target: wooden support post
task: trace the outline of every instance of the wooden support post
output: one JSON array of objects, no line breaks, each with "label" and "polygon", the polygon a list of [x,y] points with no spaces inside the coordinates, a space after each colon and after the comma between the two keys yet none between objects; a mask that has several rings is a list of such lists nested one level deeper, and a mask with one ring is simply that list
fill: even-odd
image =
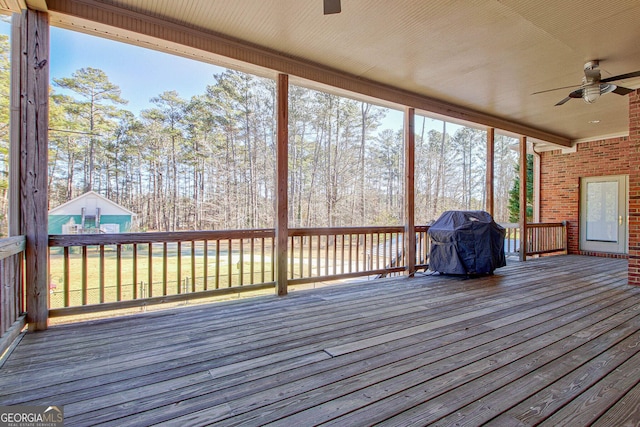
[{"label": "wooden support post", "polygon": [[48,223],[48,188],[47,183],[48,139],[49,39],[49,21],[47,13],[26,9],[22,14],[22,28],[20,40],[22,56],[20,67],[21,94],[19,111],[20,119],[20,156],[21,232],[26,238],[25,263],[25,279],[27,320],[30,331],[45,330],[48,325]]},{"label": "wooden support post", "polygon": [[415,108],[405,108],[404,121],[405,180],[405,230],[404,247],[406,271],[409,276],[414,276],[416,269],[416,245],[415,222],[415,191],[414,187],[415,179]]},{"label": "wooden support post", "polygon": [[519,203],[520,207],[519,212],[520,242],[520,261],[526,261],[527,243],[527,218],[526,214],[527,202],[527,140],[526,136],[521,136],[519,144],[519,167],[520,171],[519,178],[520,182],[519,195]]},{"label": "wooden support post", "polygon": [[487,128],[487,153],[486,176],[486,197],[485,208],[488,213],[494,216],[494,197],[495,151],[495,128]]},{"label": "wooden support post", "polygon": [[275,236],[276,242],[275,246],[276,250],[276,289],[277,295],[286,295],[288,291],[287,286],[288,280],[287,276],[288,242],[288,75],[279,73],[277,83],[277,152],[276,165],[277,169],[276,178],[277,197],[276,204],[276,219]]}]

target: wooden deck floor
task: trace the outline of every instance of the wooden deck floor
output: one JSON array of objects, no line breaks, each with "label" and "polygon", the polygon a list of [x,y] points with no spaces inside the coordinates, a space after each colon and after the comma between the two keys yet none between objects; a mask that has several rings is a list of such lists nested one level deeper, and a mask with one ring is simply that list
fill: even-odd
[{"label": "wooden deck floor", "polygon": [[330,425],[475,425],[616,426],[640,425],[640,288],[626,285],[626,261],[621,260],[559,255],[497,269],[495,276],[471,279],[437,276],[380,280],[291,293],[287,298],[267,297],[149,313],[108,320],[52,327],[45,332],[26,335],[0,370],[0,405],[19,404],[64,405],[66,425],[138,426],[156,424],[183,426],[196,425],[281,425],[285,426]]}]

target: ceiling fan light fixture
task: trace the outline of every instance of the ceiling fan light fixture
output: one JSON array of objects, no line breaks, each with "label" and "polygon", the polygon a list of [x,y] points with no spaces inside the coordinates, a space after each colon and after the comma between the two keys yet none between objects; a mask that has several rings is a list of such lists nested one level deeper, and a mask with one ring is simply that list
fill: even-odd
[{"label": "ceiling fan light fixture", "polygon": [[601,95],[601,89],[599,83],[595,83],[587,85],[583,88],[582,93],[582,97],[585,102],[591,104],[595,103]]},{"label": "ceiling fan light fixture", "polygon": [[608,93],[613,91],[618,87],[614,84],[602,83],[593,83],[588,85],[583,88],[583,95],[582,97],[585,102],[591,104],[596,102],[600,95]]}]

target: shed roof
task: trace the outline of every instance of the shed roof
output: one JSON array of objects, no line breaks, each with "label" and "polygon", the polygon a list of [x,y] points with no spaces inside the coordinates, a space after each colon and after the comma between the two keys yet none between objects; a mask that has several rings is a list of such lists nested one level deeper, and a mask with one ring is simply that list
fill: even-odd
[{"label": "shed roof", "polygon": [[102,212],[105,214],[115,214],[137,216],[135,213],[110,200],[94,191],[89,191],[69,201],[50,210],[49,211],[49,215],[67,215],[70,210],[77,209],[79,215],[81,207],[86,207],[86,202],[92,197],[97,199]]}]

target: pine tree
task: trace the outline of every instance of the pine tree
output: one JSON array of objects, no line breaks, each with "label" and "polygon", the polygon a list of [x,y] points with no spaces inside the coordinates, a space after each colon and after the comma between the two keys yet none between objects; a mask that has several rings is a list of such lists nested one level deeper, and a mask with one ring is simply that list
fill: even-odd
[{"label": "pine tree", "polygon": [[83,123],[84,129],[89,135],[86,160],[86,173],[84,190],[89,191],[93,189],[97,153],[103,153],[104,135],[115,127],[111,120],[117,116],[119,112],[116,106],[120,104],[125,104],[129,102],[121,98],[121,89],[110,81],[105,71],[88,67],[80,69],[73,73],[71,78],[64,78],[54,79],[55,86],[68,90],[78,97],[69,106],[69,112],[76,115],[78,121]]},{"label": "pine tree", "polygon": [[[512,189],[509,193],[509,222],[519,222],[520,202],[520,166],[518,162],[515,168],[515,177]],[[533,155],[527,155],[527,171],[526,212],[527,222],[532,221],[533,217]]]}]

